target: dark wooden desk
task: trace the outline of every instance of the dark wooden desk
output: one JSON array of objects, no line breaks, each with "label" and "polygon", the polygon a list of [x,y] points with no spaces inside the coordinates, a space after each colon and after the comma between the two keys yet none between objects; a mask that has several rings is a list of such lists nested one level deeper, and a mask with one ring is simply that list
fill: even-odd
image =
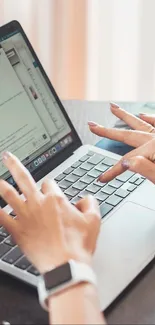
[{"label": "dark wooden desk", "polygon": [[[107,320],[109,324],[155,324],[155,260],[150,265],[117,300],[105,313]],[[2,273],[0,273],[0,325],[2,320],[6,320],[12,324],[34,325],[43,325],[48,324],[48,315],[40,308],[38,301],[37,293],[35,289],[13,278]]]},{"label": "dark wooden desk", "polygon": [[155,324],[155,260],[150,263],[150,264],[142,273],[126,290],[109,309],[105,313],[107,320],[109,324]]},{"label": "dark wooden desk", "polygon": [[48,314],[41,309],[38,302],[37,291],[33,288],[13,278],[2,273],[0,273],[0,325],[2,320],[6,320],[12,324],[26,325],[35,324],[41,325],[48,324]]}]

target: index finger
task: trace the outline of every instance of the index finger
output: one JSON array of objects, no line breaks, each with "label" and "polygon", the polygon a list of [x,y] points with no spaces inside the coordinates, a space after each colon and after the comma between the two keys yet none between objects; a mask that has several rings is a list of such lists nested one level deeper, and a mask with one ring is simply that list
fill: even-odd
[{"label": "index finger", "polygon": [[37,192],[41,194],[38,189],[34,180],[28,171],[18,158],[9,152],[5,152],[3,155],[3,162],[10,172],[18,186],[24,195],[27,199],[30,198],[33,194]]},{"label": "index finger", "polygon": [[107,170],[104,174],[100,175],[99,179],[97,179],[101,182],[105,183],[110,181],[119,175],[126,171],[127,168],[121,163],[127,159],[137,155],[138,151],[139,148],[133,150],[129,153],[123,156],[118,163],[115,164],[111,169]]},{"label": "index finger", "polygon": [[112,103],[111,104],[111,109],[112,113],[120,119],[122,120],[133,129],[145,132],[151,132],[153,129],[152,125],[151,125],[145,121],[144,121],[141,119],[128,112],[116,105]]},{"label": "index finger", "polygon": [[146,142],[150,141],[153,137],[152,133],[147,133],[142,131],[130,130],[126,130],[124,129],[122,130],[114,128],[106,128],[100,125],[94,125],[94,126],[89,124],[90,130],[95,134],[101,137],[105,137],[113,140],[122,142],[131,146],[136,147],[140,146]]}]

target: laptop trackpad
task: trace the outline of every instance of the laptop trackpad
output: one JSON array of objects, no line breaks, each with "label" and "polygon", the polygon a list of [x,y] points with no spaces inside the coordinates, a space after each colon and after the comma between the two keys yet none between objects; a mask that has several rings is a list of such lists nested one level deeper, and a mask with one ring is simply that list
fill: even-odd
[{"label": "laptop trackpad", "polygon": [[102,310],[106,308],[123,290],[140,272],[151,260],[155,251],[155,211],[131,202],[126,202],[103,223],[94,259],[94,266],[98,277],[99,291]]}]

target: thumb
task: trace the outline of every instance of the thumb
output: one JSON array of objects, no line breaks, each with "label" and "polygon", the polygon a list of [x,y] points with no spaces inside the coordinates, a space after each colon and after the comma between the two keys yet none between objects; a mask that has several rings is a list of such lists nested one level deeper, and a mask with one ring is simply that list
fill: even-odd
[{"label": "thumb", "polygon": [[122,161],[122,166],[124,166],[126,170],[128,170],[127,169],[136,173],[138,173],[145,177],[152,182],[155,183],[155,164],[151,161],[144,157],[140,156],[136,156]]},{"label": "thumb", "polygon": [[92,253],[94,253],[96,247],[96,243],[100,228],[101,222],[101,217],[97,201],[93,196],[89,195],[82,200],[78,202],[76,206],[80,211],[84,213],[84,217],[86,222],[87,227],[87,231],[86,242],[85,244],[87,248],[87,250],[91,252]]},{"label": "thumb", "polygon": [[92,195],[88,195],[77,203],[76,206],[82,213],[99,214],[99,209],[97,201]]},{"label": "thumb", "polygon": [[83,199],[76,204],[76,206],[83,214],[84,212],[86,222],[93,228],[99,228],[100,224],[101,217],[99,208],[97,200],[93,197],[93,196],[89,195]]}]

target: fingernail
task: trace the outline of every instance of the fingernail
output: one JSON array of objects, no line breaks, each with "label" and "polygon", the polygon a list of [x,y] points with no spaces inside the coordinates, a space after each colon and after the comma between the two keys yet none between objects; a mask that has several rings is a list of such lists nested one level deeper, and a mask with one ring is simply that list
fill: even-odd
[{"label": "fingernail", "polygon": [[146,115],[146,113],[141,113],[140,111],[139,115]]},{"label": "fingernail", "polygon": [[121,164],[122,164],[122,167],[126,168],[124,169],[129,169],[130,165],[129,161],[127,160],[123,160]]},{"label": "fingernail", "polygon": [[3,160],[5,161],[9,158],[11,157],[11,153],[9,152],[3,152],[2,155]]},{"label": "fingernail", "polygon": [[119,107],[120,106],[112,102],[110,102],[110,104],[113,108],[118,109]]},{"label": "fingernail", "polygon": [[98,124],[92,121],[90,121],[89,120],[88,125],[92,127],[96,127]]}]

